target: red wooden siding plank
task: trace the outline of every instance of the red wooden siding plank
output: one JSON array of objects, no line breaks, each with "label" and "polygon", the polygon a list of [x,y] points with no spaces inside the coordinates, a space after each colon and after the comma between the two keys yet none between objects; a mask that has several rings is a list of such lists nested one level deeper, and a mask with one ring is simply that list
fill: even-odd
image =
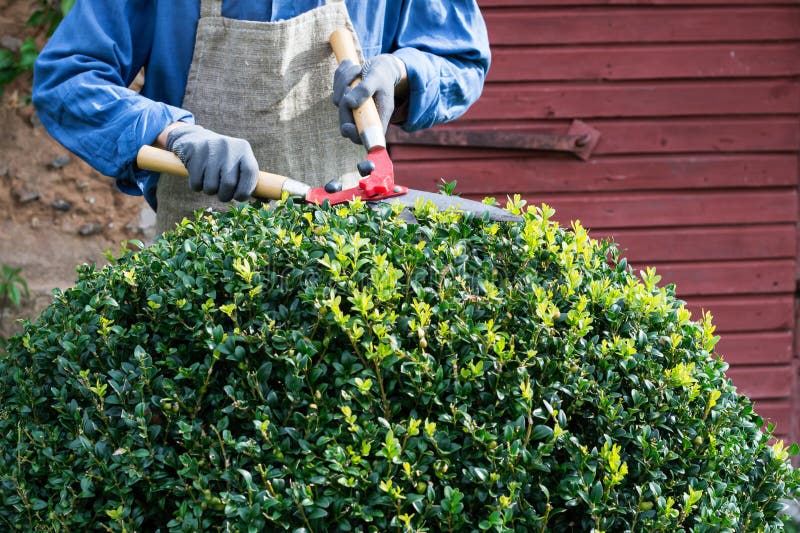
[{"label": "red wooden siding plank", "polygon": [[573,9],[563,8],[541,9],[513,8],[484,10],[484,14],[489,32],[490,42],[496,45],[520,45],[599,43],[628,43],[790,40],[800,38],[800,11],[792,7],[773,7],[693,8],[684,6],[679,8],[642,8],[618,7],[599,9]]},{"label": "red wooden siding plank", "polygon": [[[592,159],[604,155],[677,153],[776,152],[796,152],[800,147],[800,129],[797,117],[752,117],[738,118],[713,117],[705,118],[620,120],[616,119],[593,119],[589,124],[600,132],[600,139],[592,154]],[[548,153],[487,148],[429,146],[393,143],[391,147],[393,160],[450,159],[465,159],[532,156],[540,157]],[[490,125],[485,122],[460,120],[433,129],[444,131],[483,131],[495,129],[523,134],[539,133],[564,134],[569,130],[570,120],[546,120],[501,122],[495,121]]]},{"label": "red wooden siding plank", "polygon": [[800,149],[800,128],[796,117],[788,118],[777,117],[769,118],[758,117],[751,119],[722,118],[702,119],[662,120],[650,122],[632,121],[610,122],[600,122],[591,124],[601,132],[601,139],[593,153],[597,155],[612,154],[689,152],[711,152],[796,151]]},{"label": "red wooden siding plank", "polygon": [[563,84],[487,84],[479,101],[463,116],[472,120],[565,118],[630,117],[768,114],[797,114],[800,88],[793,80],[776,80],[733,81],[661,82],[656,83],[634,82],[622,84],[597,84],[585,83]]},{"label": "red wooden siding plank", "polygon": [[[795,284],[795,260],[738,261],[734,262],[703,262],[655,265],[657,270],[662,277],[662,283],[675,283],[678,298],[688,299],[694,296],[757,294],[785,294],[794,292]],[[634,267],[638,270],[650,265],[637,263]]]},{"label": "red wooden siding plank", "polygon": [[[533,193],[531,200],[540,204],[539,194],[546,192],[633,191],[651,190],[696,190],[721,187],[737,188],[792,187],[797,183],[797,157],[790,155],[759,155],[668,157],[649,156],[593,159],[583,163],[570,157],[554,158],[534,155],[516,158],[472,160],[448,160],[448,150],[431,149],[394,147],[392,152],[395,159],[395,174],[399,183],[418,189],[435,190],[441,179],[458,181],[456,191],[463,195],[479,196],[496,196],[500,199],[513,192]],[[408,161],[416,154],[418,163]],[[419,161],[424,159],[436,159],[432,161]]]},{"label": "red wooden siding plank", "polygon": [[595,230],[606,228],[620,228],[672,226],[700,226],[734,224],[740,225],[747,224],[790,222],[797,222],[797,207],[796,190],[749,190],[745,191],[696,191],[690,195],[681,192],[616,194],[612,193],[597,193],[589,195],[562,195],[540,194],[533,196],[522,195],[532,204],[546,203],[556,209],[556,219],[566,223],[572,220],[581,220],[586,227]]},{"label": "red wooden siding plank", "polygon": [[735,295],[724,297],[698,297],[687,299],[687,307],[692,313],[693,319],[699,319],[704,311],[709,311],[712,315],[714,323],[721,334],[733,332],[744,332],[764,330],[783,330],[793,328],[794,300],[792,295],[758,296]]},{"label": "red wooden siding plank", "polygon": [[617,230],[610,235],[605,232],[597,231],[591,233],[593,238],[601,238],[607,236],[619,244],[620,248],[630,261],[638,263],[676,261],[792,258],[796,257],[796,224],[791,224],[778,225],[741,226],[716,228],[688,228]]},{"label": "red wooden siding plank", "polygon": [[735,366],[730,368],[727,373],[737,387],[738,392],[752,399],[771,399],[788,398],[792,391],[792,371],[790,365],[778,365],[761,367]]},{"label": "red wooden siding plank", "polygon": [[727,44],[663,45],[637,45],[554,48],[550,47],[494,47],[492,63],[488,78],[489,82],[514,81],[599,80],[636,80],[649,79],[773,77],[796,75],[800,67],[800,43],[772,44],[732,43]]},{"label": "red wooden siding plank", "polygon": [[725,361],[733,365],[749,365],[790,363],[793,355],[793,337],[791,329],[780,332],[748,333],[727,333],[721,336],[716,348],[717,353],[721,355]]}]

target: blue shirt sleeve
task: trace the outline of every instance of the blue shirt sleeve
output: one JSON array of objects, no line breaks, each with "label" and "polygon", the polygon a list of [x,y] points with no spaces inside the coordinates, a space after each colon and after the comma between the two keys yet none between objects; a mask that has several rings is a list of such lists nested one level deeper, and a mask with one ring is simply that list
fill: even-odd
[{"label": "blue shirt sleeve", "polygon": [[136,171],[135,158],[140,146],[153,142],[166,125],[177,120],[193,121],[191,114],[184,110],[145,97],[127,88],[148,58],[155,22],[153,1],[135,1],[79,0],[62,22],[36,61],[34,71],[33,103],[45,127],[55,139],[104,174],[116,178],[118,187],[126,193],[152,195],[156,180],[152,173]]},{"label": "blue shirt sleeve", "polygon": [[393,53],[405,62],[408,72],[410,94],[408,117],[403,127],[407,131],[415,131],[453,120],[463,114],[480,96],[490,64],[490,51],[486,26],[476,2],[472,0],[431,1],[427,0],[405,0],[401,9],[395,40]]}]

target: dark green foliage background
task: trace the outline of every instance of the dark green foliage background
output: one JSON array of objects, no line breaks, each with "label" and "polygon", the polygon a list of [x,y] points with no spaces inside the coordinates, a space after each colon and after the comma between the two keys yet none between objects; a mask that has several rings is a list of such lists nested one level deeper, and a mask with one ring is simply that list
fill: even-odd
[{"label": "dark green foliage background", "polygon": [[524,223],[502,225],[418,206],[418,225],[406,224],[387,208],[300,206],[288,201],[269,210],[246,207],[183,225],[146,249],[129,252],[103,271],[83,266],[77,283],[10,342],[0,364],[0,529],[31,531],[183,531],[342,530],[645,531],[780,531],[779,499],[796,494],[799,479],[782,444],[768,445],[761,420],[727,380],[709,319],[693,322],[670,287],[659,287],[653,271],[636,278],[611,243],[592,241],[578,224],[568,231],[552,223],[547,206],[526,212]]}]

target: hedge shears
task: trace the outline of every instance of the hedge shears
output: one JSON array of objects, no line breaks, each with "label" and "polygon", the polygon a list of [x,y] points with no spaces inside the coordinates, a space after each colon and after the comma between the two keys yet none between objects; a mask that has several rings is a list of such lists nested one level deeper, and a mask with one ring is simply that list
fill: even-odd
[{"label": "hedge shears", "polygon": [[[301,198],[310,203],[321,204],[326,201],[333,205],[349,202],[358,198],[369,203],[397,203],[412,209],[420,199],[431,202],[438,210],[453,208],[481,216],[487,213],[490,220],[505,221],[519,221],[520,217],[500,208],[469,199],[412,189],[395,183],[393,165],[388,153],[384,132],[374,100],[370,99],[353,111],[355,122],[362,141],[367,151],[366,160],[357,166],[362,178],[356,187],[339,190],[333,181],[324,187],[313,188],[305,183],[282,175],[260,171],[257,184],[252,195],[256,199],[269,200],[280,199],[284,193]],[[151,146],[143,146],[137,154],[137,165],[141,169],[187,177],[188,171],[178,157],[171,152]],[[331,45],[338,62],[348,60],[358,63],[358,57],[351,34],[346,30],[337,30],[330,37]],[[357,84],[361,79],[356,79],[352,84]]]}]

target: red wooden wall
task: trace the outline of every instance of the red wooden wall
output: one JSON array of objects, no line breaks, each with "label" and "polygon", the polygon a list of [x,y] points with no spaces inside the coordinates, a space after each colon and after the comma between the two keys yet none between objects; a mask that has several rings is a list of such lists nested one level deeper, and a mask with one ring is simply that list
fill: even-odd
[{"label": "red wooden wall", "polygon": [[612,235],[634,266],[654,265],[667,283],[676,283],[679,297],[688,301],[698,318],[700,309],[710,310],[722,339],[717,349],[732,366],[729,373],[740,390],[755,400],[759,414],[776,422],[778,434],[797,440],[795,400],[795,300],[798,208],[797,195],[800,135],[800,2],[796,0],[481,0],[493,48],[493,63],[483,97],[462,119],[442,128],[509,129],[565,133],[572,119],[581,119],[602,133],[592,158],[585,163],[569,155],[540,152],[395,145],[392,150],[398,176],[411,187],[434,189],[441,178],[458,180],[457,191],[468,197],[498,196],[518,192],[535,204],[545,202],[556,208],[559,221],[578,219],[597,237]]}]

